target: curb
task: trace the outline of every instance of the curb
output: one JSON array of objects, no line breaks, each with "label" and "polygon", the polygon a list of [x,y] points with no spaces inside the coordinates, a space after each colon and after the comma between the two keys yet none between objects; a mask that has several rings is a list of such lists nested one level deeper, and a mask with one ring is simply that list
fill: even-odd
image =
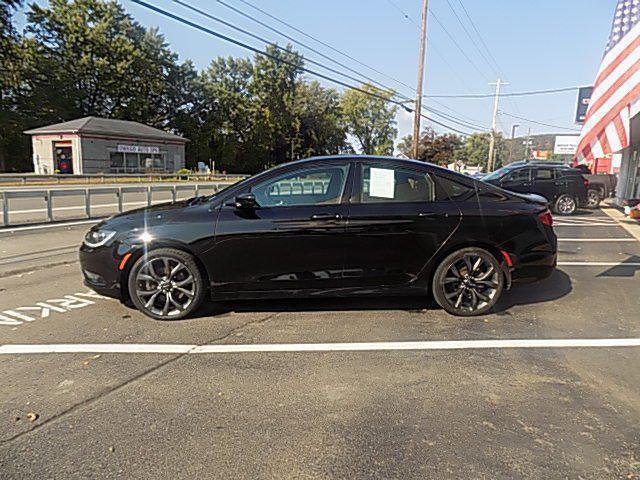
[{"label": "curb", "polygon": [[621,211],[614,207],[601,207],[602,212],[614,220],[637,240],[640,241],[640,223],[636,221],[628,219]]}]

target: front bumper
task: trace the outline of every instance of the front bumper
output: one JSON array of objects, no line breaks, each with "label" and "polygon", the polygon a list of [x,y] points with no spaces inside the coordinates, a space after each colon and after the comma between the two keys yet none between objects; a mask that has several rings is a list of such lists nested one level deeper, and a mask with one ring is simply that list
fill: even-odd
[{"label": "front bumper", "polygon": [[91,248],[83,244],[79,251],[79,259],[85,285],[102,295],[120,299],[122,295],[121,283],[122,273],[118,268],[121,258],[116,248],[108,246],[103,247]]}]

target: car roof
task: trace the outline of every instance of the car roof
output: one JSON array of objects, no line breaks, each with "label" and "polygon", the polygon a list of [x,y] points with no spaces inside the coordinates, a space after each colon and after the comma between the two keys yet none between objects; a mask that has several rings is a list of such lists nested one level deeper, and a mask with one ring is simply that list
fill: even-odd
[{"label": "car roof", "polygon": [[526,161],[522,161],[514,162],[504,166],[514,168],[530,166],[539,167],[555,168],[568,169],[574,169],[571,166],[560,162],[535,161]]},{"label": "car roof", "polygon": [[347,160],[384,161],[388,161],[396,163],[405,164],[408,166],[416,166],[423,167],[427,166],[434,169],[439,170],[445,173],[455,173],[448,169],[439,166],[432,163],[411,159],[389,156],[364,155],[354,154],[344,154],[340,155],[316,156],[277,165],[275,168],[286,167],[300,165],[322,161],[341,160]]}]

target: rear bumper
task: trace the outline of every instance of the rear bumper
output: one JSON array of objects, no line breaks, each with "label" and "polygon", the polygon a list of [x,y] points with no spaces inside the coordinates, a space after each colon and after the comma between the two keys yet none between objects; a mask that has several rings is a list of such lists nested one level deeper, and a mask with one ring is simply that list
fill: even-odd
[{"label": "rear bumper", "polygon": [[547,252],[535,252],[530,254],[515,266],[512,273],[512,279],[514,283],[526,283],[538,281],[548,277],[555,271],[557,264],[557,251],[549,251]]}]

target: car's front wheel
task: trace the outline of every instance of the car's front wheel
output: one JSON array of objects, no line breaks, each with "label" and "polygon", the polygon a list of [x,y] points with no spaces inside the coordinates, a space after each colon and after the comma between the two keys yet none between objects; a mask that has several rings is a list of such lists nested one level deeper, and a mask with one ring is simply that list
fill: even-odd
[{"label": "car's front wheel", "polygon": [[560,215],[571,215],[575,213],[577,208],[577,203],[575,199],[571,196],[566,194],[562,194],[556,201],[554,207],[555,212]]},{"label": "car's front wheel", "polygon": [[504,288],[504,275],[496,258],[489,252],[481,248],[469,247],[454,252],[445,258],[436,269],[432,284],[432,289],[435,300],[445,311],[458,316],[470,316],[481,315],[491,310],[501,295]]},{"label": "car's front wheel", "polygon": [[161,248],[147,253],[139,258],[131,269],[128,280],[129,295],[136,308],[150,317],[161,320],[178,320],[186,317],[196,310],[203,303],[206,288],[203,276],[194,259],[190,254],[179,250],[168,248]]}]

